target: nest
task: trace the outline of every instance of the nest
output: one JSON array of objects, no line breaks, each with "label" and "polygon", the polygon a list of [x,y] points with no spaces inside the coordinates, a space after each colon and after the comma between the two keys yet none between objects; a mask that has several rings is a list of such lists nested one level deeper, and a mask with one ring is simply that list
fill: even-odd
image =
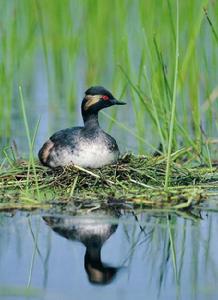
[{"label": "nest", "polygon": [[115,164],[99,169],[87,169],[77,166],[73,166],[65,168],[49,169],[40,165],[36,162],[32,163],[24,160],[16,161],[8,167],[3,169],[0,174],[0,199],[1,205],[0,209],[14,207],[21,207],[27,208],[42,207],[46,205],[57,205],[72,202],[76,205],[84,207],[93,207],[105,205],[121,205],[127,207],[153,207],[183,209],[194,205],[200,202],[207,197],[207,191],[217,187],[218,179],[218,168],[215,166],[211,168],[201,166],[189,168],[185,167],[182,161],[178,162],[172,160],[171,168],[170,187],[164,189],[166,164],[166,156],[151,157],[143,156],[136,156],[132,154],[126,154]]}]

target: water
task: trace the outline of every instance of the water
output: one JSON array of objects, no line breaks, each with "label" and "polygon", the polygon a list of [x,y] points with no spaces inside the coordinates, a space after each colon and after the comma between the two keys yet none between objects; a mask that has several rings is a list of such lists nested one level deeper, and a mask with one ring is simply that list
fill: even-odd
[{"label": "water", "polygon": [[[51,134],[66,127],[83,125],[79,107],[85,91],[91,85],[102,85],[110,89],[118,99],[125,101],[128,105],[118,108],[110,108],[106,112],[120,124],[114,124],[100,112],[100,123],[103,129],[115,137],[122,152],[151,153],[159,145],[160,141],[156,122],[146,110],[151,107],[148,102],[146,108],[119,67],[123,68],[134,85],[140,89],[144,98],[148,100],[153,96],[156,109],[152,108],[152,115],[157,110],[160,125],[165,136],[169,123],[169,105],[163,80],[163,69],[153,41],[155,37],[162,58],[170,88],[173,89],[175,42],[174,38],[176,9],[173,1],[165,1],[161,4],[157,1],[96,1],[95,6],[89,1],[81,6],[77,1],[45,1],[21,1],[2,1],[0,28],[1,39],[0,64],[0,99],[3,106],[0,123],[0,161],[5,156],[2,150],[16,141],[19,157],[29,158],[29,148],[21,108],[18,86],[22,86],[29,126],[32,136],[38,119],[40,122],[34,146],[35,158],[40,147]],[[218,266],[217,213],[200,209],[188,214],[169,214],[151,211],[134,213],[96,211],[85,216],[73,216],[51,212],[0,214],[0,299],[100,299],[217,299]],[[180,24],[179,77],[177,97],[177,120],[185,132],[175,125],[175,133],[179,147],[188,145],[186,134],[194,141],[215,141],[217,134],[217,108],[216,93],[218,69],[217,44],[210,26],[202,13],[204,1],[180,1]],[[217,17],[215,0],[208,4],[210,18],[216,28]],[[217,151],[216,143],[210,149]]]},{"label": "water", "polygon": [[[201,210],[177,214],[154,211],[137,212],[109,211],[98,210],[81,215],[59,214],[45,212],[32,214],[20,213],[11,214],[7,213],[0,213],[0,299],[64,299],[111,299],[141,299],[217,299],[218,295],[217,287],[218,277],[218,243],[217,236],[218,216],[216,212]],[[29,297],[23,296],[28,291]]]}]

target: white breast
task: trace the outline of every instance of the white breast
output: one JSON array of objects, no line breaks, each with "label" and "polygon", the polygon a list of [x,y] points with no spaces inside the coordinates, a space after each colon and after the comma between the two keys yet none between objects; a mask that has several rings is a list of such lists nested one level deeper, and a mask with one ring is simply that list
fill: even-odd
[{"label": "white breast", "polygon": [[51,154],[52,158],[50,162],[51,167],[64,166],[74,164],[78,165],[82,167],[97,168],[113,163],[117,161],[119,155],[119,151],[112,152],[108,147],[106,143],[101,140],[95,140],[92,142],[80,141],[79,146],[75,148],[72,153],[70,148],[61,149],[58,153],[54,150]]}]

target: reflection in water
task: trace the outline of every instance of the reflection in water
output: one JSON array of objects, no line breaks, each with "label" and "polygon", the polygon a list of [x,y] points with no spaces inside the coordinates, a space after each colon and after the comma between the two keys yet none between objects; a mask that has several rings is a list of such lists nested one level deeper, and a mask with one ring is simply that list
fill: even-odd
[{"label": "reflection in water", "polygon": [[43,218],[46,222],[55,232],[64,237],[71,240],[76,240],[81,242],[85,245],[86,249],[84,260],[84,265],[90,282],[97,284],[106,284],[110,282],[113,278],[117,272],[118,268],[108,266],[107,264],[102,263],[101,256],[101,249],[104,243],[117,229],[117,225],[110,223],[111,216],[105,216],[106,220],[109,219],[109,223],[96,221],[94,218],[95,216],[91,215],[90,217],[78,223],[73,216],[64,216],[58,217],[48,216]]},{"label": "reflection in water", "polygon": [[[148,211],[143,211],[136,214],[122,211],[118,218],[116,214],[99,210],[83,216],[49,215],[29,215],[18,213],[12,216],[0,213],[0,299],[13,299],[11,294],[6,298],[2,298],[2,289],[8,286],[7,293],[18,287],[24,289],[28,287],[39,289],[43,296],[27,299],[48,300],[88,300],[130,300],[134,299],[141,300],[147,299],[152,300],[179,299],[214,300],[218,299],[217,285],[218,279],[218,244],[217,239],[218,213],[204,211],[199,215],[197,210],[191,214],[184,211],[179,214]],[[22,300],[26,297],[22,295],[15,300]]]}]

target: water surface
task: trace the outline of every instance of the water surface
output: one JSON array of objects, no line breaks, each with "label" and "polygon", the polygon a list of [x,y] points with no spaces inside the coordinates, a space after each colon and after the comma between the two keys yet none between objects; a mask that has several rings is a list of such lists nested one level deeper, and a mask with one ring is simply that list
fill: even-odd
[{"label": "water surface", "polygon": [[[218,295],[217,287],[218,277],[218,242],[217,237],[218,216],[216,212],[198,211],[177,214],[150,211],[140,212],[107,211],[99,210],[81,216],[77,215],[48,213],[48,212],[29,214],[18,212],[14,214],[8,213],[1,213],[0,218],[0,299],[127,299],[217,299]],[[24,292],[29,293],[29,297],[24,297]]]}]

